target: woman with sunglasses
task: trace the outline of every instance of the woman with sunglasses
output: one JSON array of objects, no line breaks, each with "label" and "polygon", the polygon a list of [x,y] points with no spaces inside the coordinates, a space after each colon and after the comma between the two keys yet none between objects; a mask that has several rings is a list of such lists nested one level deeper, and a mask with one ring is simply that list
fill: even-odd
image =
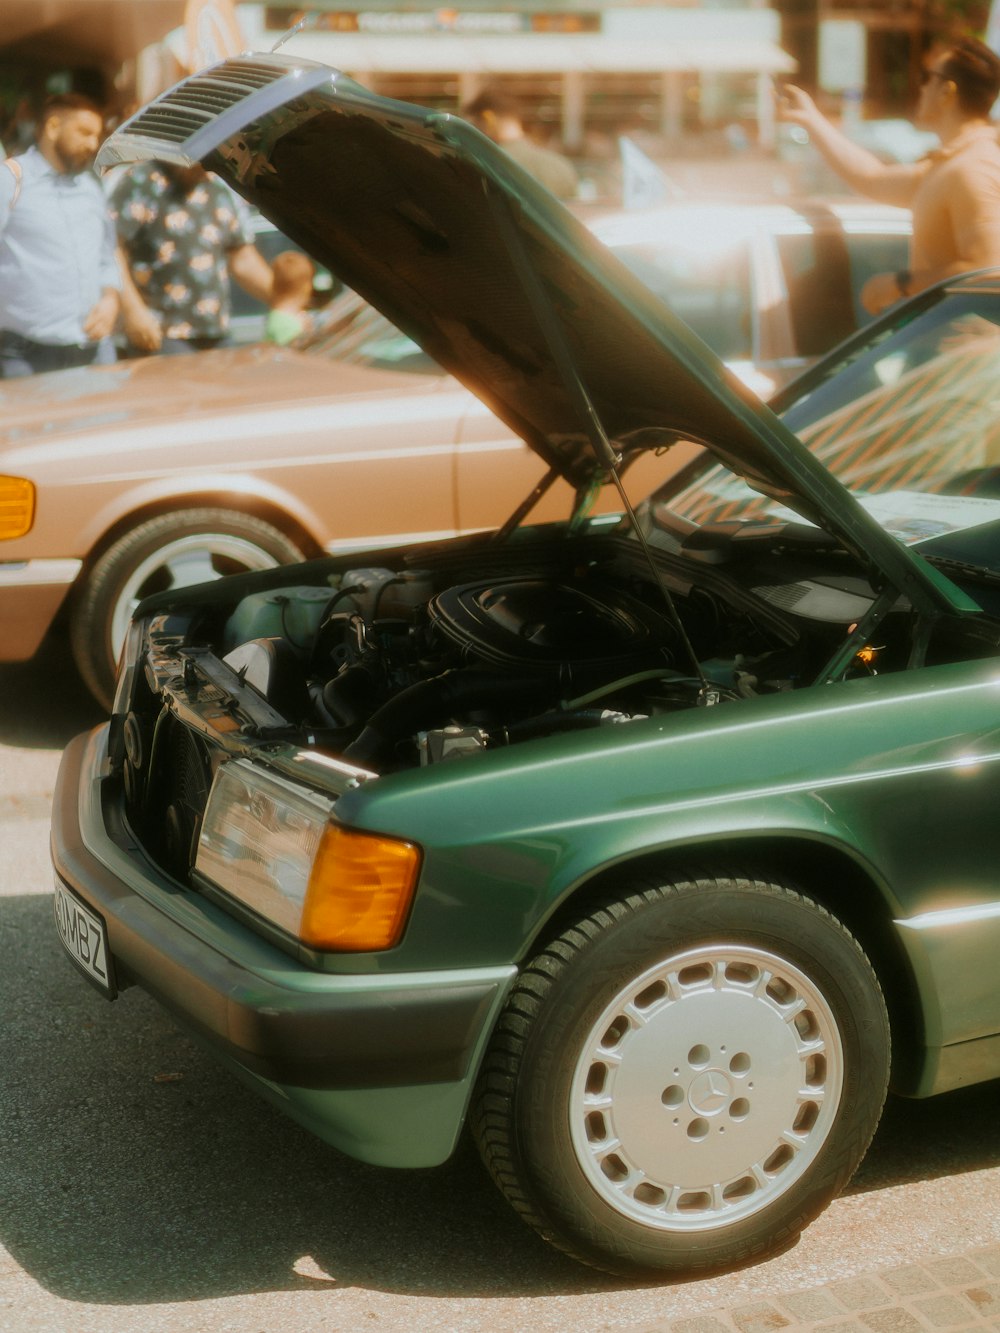
[{"label": "woman with sunglasses", "polygon": [[872,314],[945,278],[977,268],[1000,265],[1000,146],[990,114],[1000,90],[1000,57],[975,38],[963,37],[931,54],[924,70],[913,124],[937,134],[941,145],[913,163],[888,165],[841,133],[819,110],[805,91],[786,84],[777,99],[777,118],[804,128],[827,163],[854,189],[878,201],[912,209],[913,225],[909,268],[899,273],[876,274],[865,286],[860,298]]}]

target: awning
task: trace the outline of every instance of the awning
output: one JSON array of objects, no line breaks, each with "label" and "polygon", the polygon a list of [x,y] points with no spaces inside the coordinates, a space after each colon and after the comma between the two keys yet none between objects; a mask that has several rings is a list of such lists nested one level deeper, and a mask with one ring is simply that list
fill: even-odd
[{"label": "awning", "polygon": [[763,40],[712,41],[665,39],[640,40],[593,34],[525,34],[508,36],[388,35],[317,33],[305,31],[294,36],[283,49],[289,53],[328,64],[347,73],[473,73],[488,74],[590,72],[596,73],[645,72],[792,73],[797,63],[777,45]]}]

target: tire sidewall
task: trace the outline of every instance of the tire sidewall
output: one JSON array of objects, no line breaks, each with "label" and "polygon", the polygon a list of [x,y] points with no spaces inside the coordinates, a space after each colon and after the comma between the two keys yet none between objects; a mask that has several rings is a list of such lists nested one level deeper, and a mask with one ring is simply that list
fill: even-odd
[{"label": "tire sidewall", "polygon": [[77,593],[71,612],[71,648],[82,678],[96,698],[107,707],[113,694],[115,661],[111,645],[110,629],[114,612],[135,569],[156,552],[167,549],[173,542],[202,535],[208,540],[214,535],[243,539],[273,558],[276,564],[285,564],[306,558],[290,539],[264,520],[220,508],[202,507],[151,517],[125,533],[97,558]]}]

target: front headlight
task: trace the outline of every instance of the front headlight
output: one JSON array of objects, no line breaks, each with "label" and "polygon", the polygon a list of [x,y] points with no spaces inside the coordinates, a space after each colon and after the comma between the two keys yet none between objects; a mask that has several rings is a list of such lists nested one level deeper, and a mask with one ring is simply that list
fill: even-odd
[{"label": "front headlight", "polygon": [[339,826],[331,820],[333,800],[270,773],[264,773],[246,760],[235,760],[218,769],[202,824],[195,873],[314,949],[356,952],[387,949],[398,943],[404,928],[419,875],[420,850],[411,843]]}]

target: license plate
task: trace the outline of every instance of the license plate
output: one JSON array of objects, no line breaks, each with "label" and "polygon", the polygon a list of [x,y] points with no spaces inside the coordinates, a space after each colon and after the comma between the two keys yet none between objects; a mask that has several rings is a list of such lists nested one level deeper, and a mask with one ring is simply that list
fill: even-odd
[{"label": "license plate", "polygon": [[113,998],[116,990],[112,972],[106,927],[102,919],[57,881],[55,887],[53,910],[57,929],[63,946],[92,982],[109,998]]}]

